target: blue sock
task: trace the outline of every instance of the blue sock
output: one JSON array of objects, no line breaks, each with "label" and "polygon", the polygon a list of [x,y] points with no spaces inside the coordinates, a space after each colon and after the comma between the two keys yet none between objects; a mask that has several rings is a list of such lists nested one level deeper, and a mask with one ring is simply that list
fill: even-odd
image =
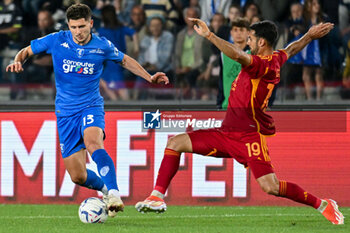
[{"label": "blue sock", "polygon": [[115,167],[113,161],[106,151],[103,149],[98,149],[92,154],[92,158],[97,165],[98,171],[104,184],[105,184],[108,190],[115,189],[119,191],[116,180],[116,176]]},{"label": "blue sock", "polygon": [[104,184],[101,178],[94,172],[92,170],[86,169],[87,173],[87,178],[84,184],[81,185],[83,186],[92,189],[96,190],[101,191],[104,185]]}]

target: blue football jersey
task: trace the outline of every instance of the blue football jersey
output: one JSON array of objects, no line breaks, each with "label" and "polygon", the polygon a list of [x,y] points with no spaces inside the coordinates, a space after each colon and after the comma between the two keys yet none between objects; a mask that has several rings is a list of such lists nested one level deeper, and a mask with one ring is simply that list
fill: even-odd
[{"label": "blue football jersey", "polygon": [[31,47],[34,54],[45,52],[52,55],[56,85],[56,115],[60,117],[73,115],[78,112],[88,107],[99,107],[103,108],[103,99],[100,94],[99,87],[100,78],[106,60],[112,60],[116,62],[121,62],[125,55],[117,49],[111,42],[92,33],[92,38],[87,44],[82,46],[77,44],[73,41],[72,35],[70,31],[61,31],[59,32],[50,34],[44,37],[31,41]]}]

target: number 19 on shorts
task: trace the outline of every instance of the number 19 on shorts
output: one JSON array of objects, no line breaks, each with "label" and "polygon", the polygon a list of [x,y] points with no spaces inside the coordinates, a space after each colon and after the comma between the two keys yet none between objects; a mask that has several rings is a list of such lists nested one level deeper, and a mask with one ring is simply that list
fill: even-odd
[{"label": "number 19 on shorts", "polygon": [[247,146],[249,157],[252,157],[252,155],[257,156],[259,156],[261,151],[260,148],[260,147],[259,143],[255,142],[253,143],[246,143],[245,145]]}]

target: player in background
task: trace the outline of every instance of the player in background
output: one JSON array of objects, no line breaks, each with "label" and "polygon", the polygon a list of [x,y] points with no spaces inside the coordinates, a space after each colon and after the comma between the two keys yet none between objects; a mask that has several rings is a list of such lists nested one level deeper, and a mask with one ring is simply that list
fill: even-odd
[{"label": "player in background", "polygon": [[290,199],[296,202],[308,205],[318,210],[333,224],[344,224],[344,218],[335,201],[328,199],[321,199],[306,191],[296,184],[278,179],[274,172],[268,152],[265,137],[274,135],[275,129],[273,118],[265,113],[269,99],[274,87],[280,80],[280,68],[287,59],[300,51],[313,40],[323,37],[333,28],[333,24],[323,23],[311,27],[307,33],[297,41],[287,46],[285,50],[273,51],[273,46],[277,38],[277,27],[273,22],[269,21],[258,22],[250,26],[250,31],[247,44],[251,47],[252,56],[246,53],[236,45],[221,39],[211,32],[203,21],[196,19],[191,19],[195,24],[194,28],[198,34],[208,39],[225,54],[242,65],[242,70],[232,85],[228,108],[221,128],[199,130],[174,136],[168,140],[154,189],[147,199],[136,204],[136,209],[141,212],[162,212],[166,210],[166,205],[163,199],[169,184],[179,168],[180,156],[182,152],[190,152],[208,156],[233,158],[250,168],[262,190],[269,194]]},{"label": "player in background", "polygon": [[[231,87],[233,82],[238,76],[241,70],[241,64],[227,56],[221,51],[222,71],[222,88],[224,99],[221,105],[222,109],[227,109],[228,105],[228,100],[230,95]],[[244,18],[239,17],[232,21],[231,26],[229,42],[234,43],[241,49],[246,53],[251,54],[249,46],[247,45],[248,33],[250,29],[249,27],[250,25],[248,20]]]},{"label": "player in background", "polygon": [[[168,78],[164,73],[158,72],[152,76],[138,63],[132,58],[117,50],[113,44],[105,38],[101,38],[90,32],[93,26],[90,7],[83,4],[74,4],[68,8],[66,14],[69,30],[50,34],[44,37],[31,41],[31,45],[20,50],[15,57],[13,63],[7,66],[6,71],[17,72],[23,71],[22,66],[26,59],[32,55],[45,52],[52,55],[57,91],[55,103],[55,112],[57,119],[57,126],[62,154],[65,166],[73,182],[84,187],[102,191],[108,207],[109,216],[114,217],[118,211],[122,211],[124,207],[117,187],[115,167],[112,159],[105,150],[103,141],[105,136],[104,129],[105,124],[104,117],[104,103],[99,91],[99,84],[104,62],[108,60],[117,62],[127,69],[151,83],[168,83]],[[86,168],[86,149],[97,166],[100,177],[94,172]]]}]

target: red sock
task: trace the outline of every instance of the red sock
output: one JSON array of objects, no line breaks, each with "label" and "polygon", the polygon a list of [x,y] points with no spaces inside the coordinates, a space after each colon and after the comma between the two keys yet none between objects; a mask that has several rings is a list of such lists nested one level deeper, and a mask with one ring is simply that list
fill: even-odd
[{"label": "red sock", "polygon": [[181,153],[178,152],[171,149],[166,148],[164,152],[164,156],[159,170],[155,188],[153,188],[163,194],[165,194],[166,191],[170,183],[170,182],[175,175],[179,167]]},{"label": "red sock", "polygon": [[279,185],[279,196],[287,198],[293,200],[293,201],[308,205],[313,207],[316,209],[320,206],[321,202],[321,199],[309,193],[304,190],[299,186],[293,183],[288,182],[280,180]]}]

